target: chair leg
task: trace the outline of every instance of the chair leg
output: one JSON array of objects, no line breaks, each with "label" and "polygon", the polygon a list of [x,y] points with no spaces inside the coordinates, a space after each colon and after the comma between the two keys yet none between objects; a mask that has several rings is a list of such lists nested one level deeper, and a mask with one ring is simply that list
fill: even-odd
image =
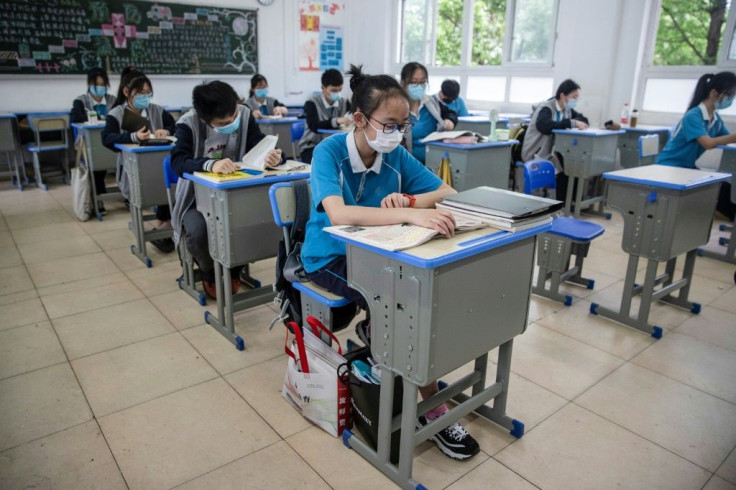
[{"label": "chair leg", "polygon": [[37,186],[45,191],[49,190],[48,189],[47,185],[43,183],[39,156],[38,152],[33,152],[33,156],[34,176]]}]

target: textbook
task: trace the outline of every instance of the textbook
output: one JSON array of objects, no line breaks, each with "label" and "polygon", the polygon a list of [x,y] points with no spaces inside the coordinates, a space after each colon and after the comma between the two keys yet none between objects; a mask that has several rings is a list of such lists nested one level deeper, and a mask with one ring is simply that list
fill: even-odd
[{"label": "textbook", "polygon": [[206,180],[216,183],[231,182],[249,179],[257,177],[263,174],[263,172],[249,170],[247,171],[238,171],[228,174],[223,174],[219,173],[198,171],[194,172],[194,175]]},{"label": "textbook", "polygon": [[124,111],[121,129],[125,131],[135,133],[145,126],[150,132],[151,128],[151,124],[150,121],[138,114],[127,108]]},{"label": "textbook", "polygon": [[274,135],[266,135],[261,141],[241,158],[242,162],[237,164],[239,169],[246,169],[264,171],[266,155],[275,148],[278,141],[278,136]]},{"label": "textbook", "polygon": [[514,220],[518,220],[551,213],[562,208],[564,202],[551,199],[486,186],[482,186],[444,197],[442,204],[445,209],[451,208],[463,212],[471,212]]},{"label": "textbook", "polygon": [[478,133],[470,131],[443,131],[441,132],[435,131],[421,140],[422,143],[435,142],[433,141],[454,142],[445,140],[455,140],[459,138],[474,138],[475,141],[461,140],[457,143],[480,142],[486,141],[486,138]]},{"label": "textbook", "polygon": [[[370,226],[337,226],[325,227],[324,231],[389,251],[396,251],[411,248],[422,244],[439,235],[436,230],[415,225],[402,224],[394,225]],[[485,223],[471,217],[456,217],[456,233],[484,227]]]},{"label": "textbook", "polygon": [[250,179],[255,177],[280,175],[292,173],[309,173],[311,170],[311,165],[292,160],[289,160],[275,167],[268,168],[263,171],[244,168],[233,173],[227,174],[223,174],[211,172],[205,172],[199,171],[193,173],[203,179],[216,183],[229,182]]},{"label": "textbook", "polygon": [[443,203],[437,203],[437,209],[445,209],[451,212],[456,220],[466,218],[470,218],[479,220],[489,226],[500,229],[505,231],[514,232],[552,222],[552,216],[549,214],[543,214],[524,219],[518,220],[494,216],[478,212],[462,210],[462,211],[452,207],[444,205]]}]

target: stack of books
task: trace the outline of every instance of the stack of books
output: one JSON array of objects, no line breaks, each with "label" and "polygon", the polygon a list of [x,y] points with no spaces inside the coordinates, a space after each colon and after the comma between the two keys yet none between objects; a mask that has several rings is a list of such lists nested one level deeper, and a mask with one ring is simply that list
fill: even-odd
[{"label": "stack of books", "polygon": [[449,210],[457,218],[472,218],[477,219],[493,227],[513,232],[551,222],[553,213],[562,208],[563,202],[551,199],[539,197],[491,187],[484,186],[465,191],[445,197],[442,202],[437,204],[437,208]]}]

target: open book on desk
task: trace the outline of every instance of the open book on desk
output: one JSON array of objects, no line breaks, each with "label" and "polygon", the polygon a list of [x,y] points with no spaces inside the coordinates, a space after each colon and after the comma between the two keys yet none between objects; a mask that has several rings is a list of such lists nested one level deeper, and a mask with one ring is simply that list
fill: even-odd
[{"label": "open book on desk", "polygon": [[[396,251],[411,248],[422,244],[439,235],[436,230],[415,225],[402,224],[394,225],[370,226],[334,226],[323,228],[326,232],[354,240],[378,248],[390,251]],[[456,233],[484,227],[487,226],[479,220],[468,217],[456,218]]]},{"label": "open book on desk", "polygon": [[237,164],[239,169],[245,169],[263,171],[265,170],[265,160],[269,151],[274,150],[278,141],[278,136],[274,135],[266,135],[261,141],[241,158],[241,162]]},{"label": "open book on desk", "polygon": [[235,172],[228,174],[223,174],[211,172],[201,172],[203,171],[194,172],[194,175],[209,181],[216,183],[230,182],[249,179],[262,176],[264,177],[288,174],[293,173],[309,173],[311,170],[311,165],[296,161],[289,160],[276,167],[270,167],[263,170],[257,170],[246,168],[242,168]]},{"label": "open book on desk", "polygon": [[[456,141],[459,143],[471,144],[475,142],[483,142],[487,140],[483,135],[470,131],[461,131],[436,131],[430,134],[421,140],[422,143],[437,142],[447,142],[444,140],[456,140],[463,137],[463,141]],[[464,141],[466,137],[469,141]]]}]

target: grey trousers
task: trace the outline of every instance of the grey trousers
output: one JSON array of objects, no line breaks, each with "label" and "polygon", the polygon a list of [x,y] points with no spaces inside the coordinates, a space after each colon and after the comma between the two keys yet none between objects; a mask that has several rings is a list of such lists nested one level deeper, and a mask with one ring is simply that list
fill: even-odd
[{"label": "grey trousers", "polygon": [[185,212],[182,218],[182,225],[184,232],[184,237],[187,248],[198,265],[204,280],[210,282],[214,282],[214,263],[209,251],[207,226],[203,216],[194,206]]}]

